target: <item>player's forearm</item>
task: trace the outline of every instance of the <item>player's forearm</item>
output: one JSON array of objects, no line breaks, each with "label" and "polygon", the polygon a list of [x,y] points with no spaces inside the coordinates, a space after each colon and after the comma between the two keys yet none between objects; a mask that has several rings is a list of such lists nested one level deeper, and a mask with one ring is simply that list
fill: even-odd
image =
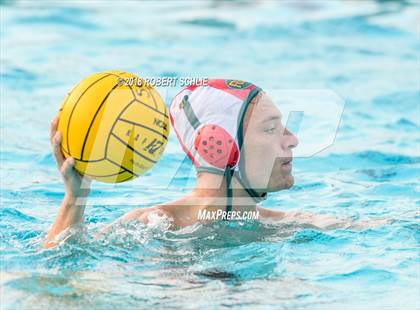
[{"label": "player's forearm", "polygon": [[44,247],[48,248],[56,245],[58,243],[54,240],[60,233],[72,226],[78,224],[83,223],[84,219],[85,203],[85,198],[77,198],[66,195],[63,200],[60,207],[55,221],[48,233],[46,239],[44,243]]}]

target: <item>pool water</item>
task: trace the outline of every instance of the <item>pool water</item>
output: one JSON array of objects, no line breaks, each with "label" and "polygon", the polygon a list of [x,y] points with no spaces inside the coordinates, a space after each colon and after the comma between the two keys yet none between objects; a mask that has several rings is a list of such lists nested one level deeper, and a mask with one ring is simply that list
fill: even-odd
[{"label": "pool water", "polygon": [[[77,1],[55,2],[1,1],[1,207],[0,211],[1,309],[86,309],[171,308],[316,309],[419,309],[420,272],[419,263],[419,164],[420,77],[419,72],[419,1],[330,1],[308,2],[269,1],[265,2],[229,1],[145,3],[104,1],[87,4]],[[264,88],[303,89],[319,88],[333,90],[345,100],[345,108],[334,144],[314,157],[296,159],[294,163],[295,186],[290,190],[269,195],[263,206],[273,209],[327,214],[354,220],[390,219],[387,224],[361,231],[340,229],[325,231],[296,225],[237,222],[190,226],[179,231],[168,231],[166,221],[156,221],[148,227],[138,223],[126,223],[98,240],[93,239],[94,232],[132,208],[150,206],[180,197],[194,181],[191,165],[183,162],[184,157],[173,132],[161,161],[144,176],[132,182],[116,185],[94,184],[86,215],[86,234],[76,233],[74,239],[54,249],[42,250],[41,242],[54,218],[63,195],[63,185],[50,153],[49,124],[66,92],[89,73],[118,68],[144,76],[237,78],[251,81]],[[168,103],[175,89],[163,94]]]}]

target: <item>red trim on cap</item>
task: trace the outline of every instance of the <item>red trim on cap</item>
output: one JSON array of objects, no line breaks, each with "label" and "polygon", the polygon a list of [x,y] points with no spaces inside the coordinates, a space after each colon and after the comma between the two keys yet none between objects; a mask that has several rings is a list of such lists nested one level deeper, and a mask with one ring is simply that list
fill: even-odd
[{"label": "red trim on cap", "polygon": [[194,91],[196,88],[201,86],[202,85],[197,85],[191,84],[193,85],[190,85],[184,89],[187,89],[191,91]]},{"label": "red trim on cap", "polygon": [[196,161],[194,157],[191,153],[186,147],[183,143],[176,128],[174,124],[174,121],[172,116],[170,112],[169,114],[170,120],[173,128],[177,137],[177,138],[179,141],[183,150],[190,159],[193,162],[191,163],[197,167],[199,167],[200,166],[198,162]]},{"label": "red trim on cap", "polygon": [[226,84],[226,80],[224,79],[214,79],[208,81],[208,86],[224,91],[233,95],[240,99],[242,101],[243,101],[247,98],[250,91],[256,87],[253,83],[248,88],[242,89],[235,89],[229,88]]}]

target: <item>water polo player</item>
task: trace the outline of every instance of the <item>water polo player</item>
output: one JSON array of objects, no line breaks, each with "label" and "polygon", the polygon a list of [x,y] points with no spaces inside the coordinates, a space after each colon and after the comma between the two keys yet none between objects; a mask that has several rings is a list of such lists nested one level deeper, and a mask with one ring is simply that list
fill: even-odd
[{"label": "water polo player", "polygon": [[[210,80],[206,86],[190,86],[184,89],[175,96],[170,105],[170,117],[171,123],[181,146],[196,168],[197,176],[195,189],[190,193],[176,200],[147,208],[137,208],[124,215],[115,224],[121,221],[136,220],[148,224],[150,215],[164,216],[169,219],[174,229],[194,224],[200,221],[206,222],[210,219],[227,220],[235,218],[232,214],[254,214],[256,219],[263,221],[277,220],[286,221],[290,220],[304,222],[321,228],[341,224],[335,218],[298,213],[275,211],[260,207],[258,203],[267,198],[267,193],[290,188],[294,182],[292,174],[292,149],[298,145],[298,139],[282,125],[282,114],[267,94],[257,86],[242,80]],[[84,199],[88,196],[90,182],[73,169],[74,161],[71,157],[65,159],[60,150],[61,135],[56,130],[58,121],[56,117],[51,124],[51,140],[55,159],[64,180],[65,188],[65,196],[54,223],[48,234],[44,245],[48,247],[56,244],[58,235],[73,225],[82,223],[84,219],[85,204]],[[87,184],[81,189],[82,181]],[[219,215],[207,217],[206,214]]]}]

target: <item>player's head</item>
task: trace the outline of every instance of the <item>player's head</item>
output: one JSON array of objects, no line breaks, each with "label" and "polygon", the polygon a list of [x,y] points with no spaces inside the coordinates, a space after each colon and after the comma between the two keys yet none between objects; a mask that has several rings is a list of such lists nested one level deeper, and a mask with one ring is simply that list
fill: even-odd
[{"label": "player's head", "polygon": [[294,184],[291,170],[292,148],[298,144],[296,137],[284,128],[281,121],[281,113],[268,95],[255,85],[244,81],[218,79],[209,81],[206,86],[191,86],[184,89],[177,94],[171,102],[170,111],[170,118],[175,132],[184,151],[191,160],[199,173],[209,173],[224,174],[230,184],[230,179],[234,174],[251,197],[257,200],[264,199],[267,192],[276,191],[290,187]]},{"label": "player's head", "polygon": [[293,185],[294,181],[292,174],[292,150],[298,143],[297,138],[283,126],[281,112],[268,95],[261,90],[252,100],[246,111],[244,121],[244,140],[241,152],[246,159],[245,164],[245,171],[251,186],[259,192],[271,192],[289,188]]}]

